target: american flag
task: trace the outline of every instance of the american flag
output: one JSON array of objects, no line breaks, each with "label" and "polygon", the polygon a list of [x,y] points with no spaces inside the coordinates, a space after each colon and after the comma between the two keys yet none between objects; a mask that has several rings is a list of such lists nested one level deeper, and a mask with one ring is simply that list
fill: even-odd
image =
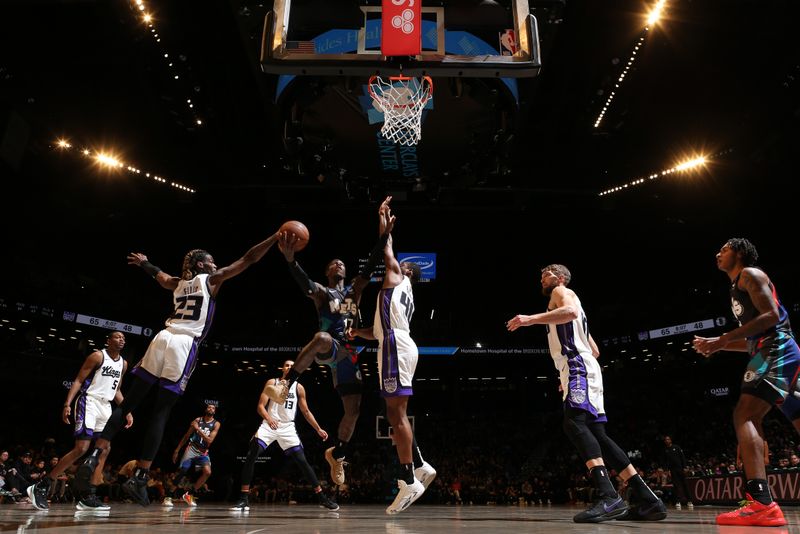
[{"label": "american flag", "polygon": [[312,54],[316,52],[315,45],[314,41],[287,41],[286,45],[286,49],[292,51],[296,53],[312,53]]}]

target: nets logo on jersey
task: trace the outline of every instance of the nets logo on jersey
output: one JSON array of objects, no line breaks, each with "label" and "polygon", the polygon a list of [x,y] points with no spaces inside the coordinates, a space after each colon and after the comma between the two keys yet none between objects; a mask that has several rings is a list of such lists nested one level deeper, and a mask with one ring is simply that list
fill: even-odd
[{"label": "nets logo on jersey", "polygon": [[744,310],[742,305],[738,300],[734,299],[732,299],[731,304],[733,313],[737,319],[742,315]]}]

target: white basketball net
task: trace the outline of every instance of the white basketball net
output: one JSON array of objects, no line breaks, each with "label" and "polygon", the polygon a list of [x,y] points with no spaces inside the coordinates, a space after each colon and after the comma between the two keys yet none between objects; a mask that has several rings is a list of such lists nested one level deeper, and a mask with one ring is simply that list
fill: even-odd
[{"label": "white basketball net", "polygon": [[432,93],[433,85],[431,78],[427,76],[421,78],[395,77],[390,77],[388,82],[383,80],[380,76],[372,76],[369,82],[369,91],[378,110],[384,114],[384,123],[381,129],[383,137],[401,145],[410,146],[418,144],[421,138],[421,116],[426,104]]}]

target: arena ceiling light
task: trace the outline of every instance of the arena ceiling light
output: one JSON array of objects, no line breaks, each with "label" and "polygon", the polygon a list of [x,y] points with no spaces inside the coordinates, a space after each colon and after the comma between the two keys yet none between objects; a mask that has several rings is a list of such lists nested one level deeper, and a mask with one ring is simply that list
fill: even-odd
[{"label": "arena ceiling light", "polygon": [[679,172],[687,172],[701,168],[708,162],[709,158],[706,156],[699,156],[688,160],[681,162],[670,168],[657,172],[651,174],[646,177],[638,178],[618,186],[600,192],[598,196],[604,196],[624,190],[633,187],[638,186],[650,181]]},{"label": "arena ceiling light", "polygon": [[[196,193],[195,189],[173,181],[168,180],[150,172],[145,172],[136,167],[126,163],[116,156],[107,152],[99,151],[92,151],[88,147],[74,153],[87,158],[92,158],[95,162],[101,166],[116,169],[125,169],[129,174],[142,175],[152,180],[189,193]],[[67,153],[71,153],[72,144],[65,138],[58,138],[53,145],[54,149]]]},{"label": "arena ceiling light", "polygon": [[630,72],[640,50],[643,46],[646,38],[652,25],[659,19],[666,3],[666,0],[659,0],[649,14],[647,20],[647,24],[643,30],[622,70],[617,77],[616,81],[594,123],[593,127],[598,128],[601,124],[605,116],[624,81]]}]

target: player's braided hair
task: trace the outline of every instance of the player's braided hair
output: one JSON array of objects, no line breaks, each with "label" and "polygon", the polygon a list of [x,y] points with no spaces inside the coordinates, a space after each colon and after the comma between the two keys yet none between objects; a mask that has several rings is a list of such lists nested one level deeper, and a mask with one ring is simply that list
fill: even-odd
[{"label": "player's braided hair", "polygon": [[182,268],[182,279],[186,280],[190,280],[195,276],[200,273],[197,269],[197,263],[204,260],[209,254],[208,252],[202,249],[195,249],[188,251],[184,258]]},{"label": "player's braided hair", "polygon": [[542,269],[541,272],[551,271],[553,273],[557,276],[564,276],[564,285],[567,286],[571,280],[571,274],[569,270],[566,266],[559,264],[550,264]]},{"label": "player's braided hair", "polygon": [[746,238],[732,238],[727,241],[726,245],[731,249],[738,254],[740,253],[742,262],[745,267],[750,267],[755,265],[758,259],[758,254],[754,245]]}]

